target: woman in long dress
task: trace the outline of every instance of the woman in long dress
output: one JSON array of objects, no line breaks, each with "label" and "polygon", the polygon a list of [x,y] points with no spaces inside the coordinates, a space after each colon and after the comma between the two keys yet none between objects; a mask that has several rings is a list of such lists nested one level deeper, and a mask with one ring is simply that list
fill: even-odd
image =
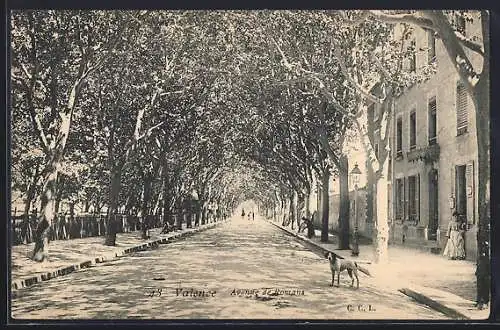
[{"label": "woman in long dress", "polygon": [[454,212],[451,220],[448,227],[447,235],[448,239],[443,255],[447,257],[452,260],[461,259],[465,259],[465,244],[463,236],[463,231],[461,227],[461,223],[457,219],[458,215],[457,212]]}]

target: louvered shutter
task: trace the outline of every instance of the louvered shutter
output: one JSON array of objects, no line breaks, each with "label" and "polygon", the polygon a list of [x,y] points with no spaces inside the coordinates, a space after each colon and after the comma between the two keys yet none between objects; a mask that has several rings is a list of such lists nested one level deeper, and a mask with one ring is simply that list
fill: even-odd
[{"label": "louvered shutter", "polygon": [[436,97],[433,97],[429,102],[428,108],[429,112],[429,144],[433,144],[435,142],[437,133],[437,106]]},{"label": "louvered shutter", "polygon": [[391,207],[393,198],[392,184],[391,186],[390,182],[387,186],[388,196],[388,201],[387,208],[388,218],[392,221],[393,219],[393,215],[392,217],[393,211]]},{"label": "louvered shutter", "polygon": [[450,174],[450,185],[451,183],[450,189],[450,193],[449,195],[451,200],[453,200],[453,202],[450,202],[450,208],[456,209],[456,193],[455,191],[456,169],[454,165],[451,167]]},{"label": "louvered shutter", "polygon": [[417,174],[416,181],[416,215],[417,223],[421,222],[420,221],[420,174]]},{"label": "louvered shutter", "polygon": [[467,223],[475,224],[475,196],[474,173],[474,162],[470,162],[466,167],[466,185],[467,203],[466,201],[467,207]]},{"label": "louvered shutter", "polygon": [[427,33],[428,39],[427,37],[428,55],[428,63],[432,63],[436,58],[436,54],[435,41],[434,31],[428,31]]},{"label": "louvered shutter", "polygon": [[403,189],[404,193],[403,198],[403,208],[404,212],[403,214],[403,218],[405,221],[408,220],[409,216],[409,212],[408,207],[409,206],[408,199],[409,192],[408,189],[408,180],[405,176],[403,179]]},{"label": "louvered shutter", "polygon": [[465,86],[461,83],[457,84],[456,99],[457,121],[457,135],[461,134],[467,130],[468,121],[467,108],[467,92]]}]

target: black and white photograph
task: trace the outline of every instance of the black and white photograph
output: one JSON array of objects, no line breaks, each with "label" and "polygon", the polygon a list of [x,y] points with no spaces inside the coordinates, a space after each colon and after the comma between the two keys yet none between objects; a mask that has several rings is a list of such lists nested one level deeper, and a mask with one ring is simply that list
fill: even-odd
[{"label": "black and white photograph", "polygon": [[219,9],[181,10],[15,9],[8,11],[9,157],[8,231],[9,322],[55,320],[487,320],[491,313],[490,124],[490,10],[364,10]]}]

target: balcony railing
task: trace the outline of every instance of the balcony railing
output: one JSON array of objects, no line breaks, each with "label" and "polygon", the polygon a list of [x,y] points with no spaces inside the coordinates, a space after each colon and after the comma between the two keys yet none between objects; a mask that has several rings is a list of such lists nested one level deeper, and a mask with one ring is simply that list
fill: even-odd
[{"label": "balcony railing", "polygon": [[407,157],[408,161],[414,162],[419,160],[424,162],[425,163],[431,163],[439,160],[440,149],[439,144],[435,143],[425,147],[416,149],[411,151],[407,152]]}]

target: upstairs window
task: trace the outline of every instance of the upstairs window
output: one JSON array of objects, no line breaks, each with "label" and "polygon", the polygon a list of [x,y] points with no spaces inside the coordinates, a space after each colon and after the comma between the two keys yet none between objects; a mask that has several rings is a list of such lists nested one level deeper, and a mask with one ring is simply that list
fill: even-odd
[{"label": "upstairs window", "polygon": [[415,72],[416,70],[416,42],[415,38],[413,38],[410,43],[409,47],[408,48],[409,64],[409,68],[410,72]]},{"label": "upstairs window", "polygon": [[403,138],[402,129],[402,119],[400,116],[397,120],[397,134],[396,139],[397,137],[396,146],[396,156],[402,156],[402,136]]},{"label": "upstairs window", "polygon": [[429,145],[431,145],[436,144],[437,140],[437,108],[436,97],[432,97],[429,101],[428,106],[428,121],[429,125],[428,130],[428,137]]},{"label": "upstairs window", "polygon": [[458,82],[456,90],[456,96],[457,130],[457,135],[461,135],[467,132],[468,120],[467,108],[468,108],[467,96],[467,92],[465,87],[462,82]]},{"label": "upstairs window", "polygon": [[412,150],[416,148],[416,112],[414,109],[410,114],[410,150]]},{"label": "upstairs window", "polygon": [[433,63],[436,59],[436,41],[434,33],[434,31],[428,31],[427,36],[428,34],[428,64],[429,64]]}]

